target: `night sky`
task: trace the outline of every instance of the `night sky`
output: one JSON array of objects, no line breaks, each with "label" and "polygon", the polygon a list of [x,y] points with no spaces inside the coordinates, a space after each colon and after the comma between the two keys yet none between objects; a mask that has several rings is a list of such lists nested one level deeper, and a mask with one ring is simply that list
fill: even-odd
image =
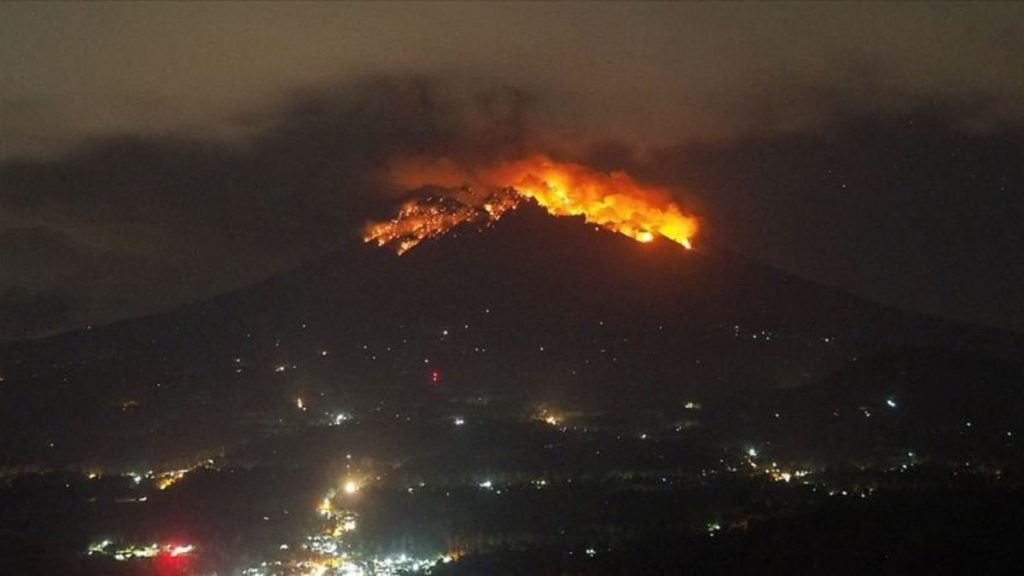
[{"label": "night sky", "polygon": [[381,176],[392,158],[407,154],[446,155],[472,164],[539,152],[609,170],[624,168],[638,179],[669,188],[702,222],[701,242],[725,246],[792,273],[908,310],[1024,332],[1024,25],[1024,3],[693,4],[297,3],[85,3],[3,2],[0,6],[0,340],[36,336],[156,311],[237,288],[333,251],[359,249],[362,224],[389,215],[397,200]]}]

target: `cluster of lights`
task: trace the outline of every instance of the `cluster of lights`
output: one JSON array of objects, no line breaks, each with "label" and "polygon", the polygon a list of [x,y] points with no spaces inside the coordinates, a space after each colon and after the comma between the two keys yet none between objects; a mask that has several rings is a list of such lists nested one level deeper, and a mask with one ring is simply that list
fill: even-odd
[{"label": "cluster of lights", "polygon": [[[361,556],[347,541],[348,535],[358,528],[358,517],[353,511],[337,507],[336,497],[340,494],[353,495],[363,487],[360,481],[351,478],[343,481],[339,490],[331,490],[321,499],[316,509],[319,515],[327,521],[318,533],[306,537],[301,547],[303,552],[290,552],[292,558],[266,562],[241,570],[242,576],[371,576],[397,576],[401,574],[419,573],[427,571],[440,563],[449,563],[456,558],[451,555],[440,555],[424,557],[416,557],[405,554],[382,556]],[[279,550],[291,550],[287,544],[281,544]]]},{"label": "cluster of lights", "polygon": [[107,539],[90,545],[87,549],[87,555],[109,556],[119,561],[125,561],[134,559],[151,558],[164,554],[173,557],[187,556],[195,550],[195,546],[191,544],[169,544],[125,545],[117,547],[113,541]]},{"label": "cluster of lights", "polygon": [[[800,479],[812,473],[807,470],[789,470],[781,468],[776,462],[771,462],[769,466],[764,469],[764,473],[768,475],[773,481],[788,483],[795,479]],[[754,459],[759,456],[758,450],[752,446],[748,446],[745,451],[747,461],[751,468],[758,469],[758,464]]]},{"label": "cluster of lights", "polygon": [[794,479],[800,479],[810,474],[811,471],[803,470],[788,471],[775,466],[773,462],[773,466],[765,472],[775,481],[787,483]]},{"label": "cluster of lights", "polygon": [[159,490],[165,490],[185,477],[185,475],[191,471],[190,469],[179,469],[166,472],[159,475],[156,479],[156,485]]},{"label": "cluster of lights", "polygon": [[[213,466],[214,462],[211,458],[189,467],[161,472],[155,474],[151,471],[147,472],[147,478],[154,478],[156,487],[160,490],[165,490],[180,481],[188,474],[200,468],[209,468]],[[136,475],[133,478],[137,484],[142,480]]]},{"label": "cluster of lights", "polygon": [[541,408],[534,418],[552,426],[561,426],[564,421],[564,416],[554,412],[545,408]]}]

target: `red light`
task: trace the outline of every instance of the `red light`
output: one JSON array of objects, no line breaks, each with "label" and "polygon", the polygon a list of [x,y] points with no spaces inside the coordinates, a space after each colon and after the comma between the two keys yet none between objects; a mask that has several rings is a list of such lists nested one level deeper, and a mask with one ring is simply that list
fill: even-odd
[{"label": "red light", "polygon": [[172,548],[163,550],[155,559],[155,571],[157,576],[179,576],[189,573],[188,566],[189,566],[192,548],[190,547],[177,546]]},{"label": "red light", "polygon": [[435,370],[431,372],[430,377],[431,383],[436,384],[434,385],[439,384],[441,379],[441,375],[439,371]]}]

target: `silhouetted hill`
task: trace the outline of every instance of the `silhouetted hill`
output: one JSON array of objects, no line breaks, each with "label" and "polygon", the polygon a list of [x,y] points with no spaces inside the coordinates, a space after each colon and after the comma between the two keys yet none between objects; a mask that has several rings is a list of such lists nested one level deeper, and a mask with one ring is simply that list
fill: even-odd
[{"label": "silhouetted hill", "polygon": [[[295,395],[328,394],[353,406],[371,406],[382,400],[412,401],[437,384],[454,394],[508,396],[587,409],[637,412],[680,404],[686,398],[805,386],[830,377],[850,384],[817,386],[806,398],[823,405],[896,369],[882,360],[856,364],[858,358],[884,358],[887,350],[911,347],[933,349],[932,356],[913,360],[925,372],[946,373],[947,354],[980,355],[1011,362],[1024,356],[1022,336],[898,312],[786,274],[710,245],[687,251],[664,240],[645,245],[583,224],[581,220],[548,218],[539,208],[527,205],[486,229],[463,228],[444,238],[427,242],[401,257],[372,246],[356,245],[256,285],[166,313],[35,341],[13,343],[0,348],[4,442],[38,453],[45,438],[82,438],[102,432],[104,439],[165,437],[144,453],[165,454],[171,438],[214,437],[223,445],[245,437],[249,429],[229,424],[222,414],[227,405],[236,419],[293,401]],[[953,401],[962,390],[951,381],[932,392],[937,401]]]}]

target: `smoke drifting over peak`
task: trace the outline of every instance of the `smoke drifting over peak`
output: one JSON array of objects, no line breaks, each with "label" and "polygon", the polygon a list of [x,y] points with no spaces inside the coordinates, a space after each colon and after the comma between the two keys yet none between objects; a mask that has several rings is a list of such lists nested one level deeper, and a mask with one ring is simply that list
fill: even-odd
[{"label": "smoke drifting over peak", "polygon": [[[1000,98],[964,100],[935,94],[908,99],[880,91],[870,98],[828,100],[828,88],[779,96],[770,110],[747,108],[750,129],[709,140],[682,137],[673,145],[643,147],[600,135],[599,125],[575,141],[545,121],[555,110],[573,107],[550,92],[536,93],[500,82],[421,76],[377,76],[300,92],[262,112],[234,116],[229,137],[144,135],[95,137],[60,155],[3,160],[0,171],[0,339],[28,337],[154,311],[244,285],[330,251],[358,249],[365,222],[389,217],[414,184],[432,184],[422,177],[395,187],[395,167],[411,158],[448,158],[456,167],[501,167],[543,152],[568,165],[586,165],[602,175],[620,170],[700,218],[701,234],[802,276],[840,286],[859,295],[916,310],[1024,330],[1024,309],[1015,295],[1024,292],[1024,263],[1020,262],[1024,141],[1024,125],[1005,120]],[[815,122],[792,124],[781,117],[814,109]],[[485,183],[501,186],[518,183],[500,178]]]}]

